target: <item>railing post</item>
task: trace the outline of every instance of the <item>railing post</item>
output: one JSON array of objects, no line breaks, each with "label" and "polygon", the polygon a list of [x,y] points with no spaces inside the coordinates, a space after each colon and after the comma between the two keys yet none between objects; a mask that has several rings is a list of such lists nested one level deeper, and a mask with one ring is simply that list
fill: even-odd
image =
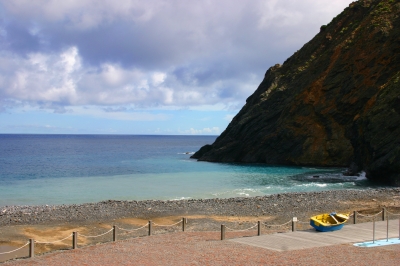
[{"label": "railing post", "polygon": [[113,241],[114,243],[117,239],[117,229],[115,225],[113,225]]},{"label": "railing post", "polygon": [[389,217],[387,217],[387,241],[388,243],[389,229]]},{"label": "railing post", "polygon": [[35,246],[34,242],[35,243],[34,239],[29,239],[29,244],[30,242],[29,247],[29,257],[32,258],[34,257],[34,244]]},{"label": "railing post", "polygon": [[75,249],[77,249],[78,246],[77,245],[78,232],[73,232],[72,244],[72,248]]},{"label": "railing post", "polygon": [[373,219],[373,243],[375,243],[375,216]]},{"label": "railing post", "polygon": [[182,230],[184,233],[185,229],[186,217],[185,219],[183,216],[182,221]]},{"label": "railing post", "polygon": [[152,234],[152,222],[153,221],[149,220],[148,225],[148,235],[151,236]]},{"label": "railing post", "polygon": [[261,234],[261,223],[262,222],[258,221],[258,236],[262,235]]},{"label": "railing post", "polygon": [[225,238],[225,225],[221,225],[221,240],[224,240]]},{"label": "railing post", "polygon": [[295,232],[296,231],[296,227],[297,217],[293,217],[292,222],[292,232]]},{"label": "railing post", "polygon": [[386,212],[386,208],[384,207],[382,210],[382,221],[385,221]]}]

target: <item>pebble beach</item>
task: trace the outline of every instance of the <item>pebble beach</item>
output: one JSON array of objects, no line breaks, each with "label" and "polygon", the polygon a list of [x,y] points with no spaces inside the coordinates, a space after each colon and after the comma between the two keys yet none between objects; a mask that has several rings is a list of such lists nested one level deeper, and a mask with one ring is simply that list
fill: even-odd
[{"label": "pebble beach", "polygon": [[[294,217],[298,217],[299,221],[305,221],[305,227],[299,227],[299,230],[307,229],[307,222],[310,216],[315,214],[334,211],[350,213],[355,210],[365,214],[373,214],[379,212],[384,207],[392,213],[400,213],[400,188],[381,188],[379,189],[322,191],[324,192],[286,193],[254,197],[246,197],[222,199],[197,199],[165,201],[159,200],[131,201],[120,201],[110,200],[94,203],[71,205],[11,206],[0,207],[0,229],[1,235],[0,246],[4,245],[18,247],[28,239],[32,238],[41,240],[48,239],[53,241],[72,232],[77,230],[83,234],[90,235],[102,234],[114,224],[123,228],[137,228],[150,220],[160,224],[170,224],[179,222],[182,217],[188,217],[187,232],[191,234],[181,234],[181,225],[164,228],[156,228],[153,234],[158,235],[161,239],[146,240],[142,241],[166,241],[169,245],[173,239],[179,242],[178,238],[188,239],[188,245],[193,245],[194,253],[199,243],[204,244],[219,238],[220,225],[225,224],[233,228],[242,229],[250,226],[259,220],[273,224],[285,223]],[[42,257],[50,259],[54,256],[65,256],[58,250],[68,248],[70,241],[56,245],[38,245],[35,250],[41,254],[48,253]],[[136,245],[138,241],[147,235],[147,227],[132,234],[120,231],[118,239],[122,241],[120,245]],[[91,256],[88,249],[101,248],[103,244],[97,247],[98,244],[109,242],[109,235],[96,239],[87,239],[79,244],[83,247],[88,246],[87,252],[73,253],[86,258]],[[240,237],[247,236],[248,232],[231,232],[229,237]],[[240,247],[223,244],[225,252],[229,253],[228,248],[239,249]],[[33,262],[32,260],[16,260],[10,264]],[[290,230],[289,226],[279,229],[283,231]],[[42,265],[59,265],[56,263],[45,263]],[[280,232],[277,230],[271,230],[267,233]],[[39,255],[35,260],[41,260]],[[103,245],[116,245],[111,243]],[[162,265],[156,263],[149,265]],[[146,263],[146,258],[141,259]]]},{"label": "pebble beach", "polygon": [[323,212],[355,210],[357,208],[378,207],[383,206],[396,208],[400,207],[400,188],[384,188],[380,189],[352,190],[341,190],[317,192],[291,193],[276,194],[257,197],[243,197],[223,199],[210,199],[169,200],[121,201],[109,200],[96,203],[90,203],[74,205],[52,205],[30,206],[8,206],[0,207],[0,226],[62,223],[74,223],[108,221],[124,218],[139,218],[148,219],[165,216],[204,215],[215,215],[231,217],[252,216],[273,216],[279,219],[286,219],[292,217],[309,217],[310,214]]}]

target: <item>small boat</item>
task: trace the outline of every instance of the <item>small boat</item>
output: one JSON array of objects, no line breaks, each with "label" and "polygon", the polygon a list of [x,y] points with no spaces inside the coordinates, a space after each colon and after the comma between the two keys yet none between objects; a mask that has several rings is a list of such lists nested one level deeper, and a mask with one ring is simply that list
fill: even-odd
[{"label": "small boat", "polygon": [[316,229],[317,231],[326,232],[339,230],[343,227],[345,222],[349,219],[349,215],[347,214],[338,214],[334,212],[327,214],[322,214],[314,216],[310,218],[310,225]]}]

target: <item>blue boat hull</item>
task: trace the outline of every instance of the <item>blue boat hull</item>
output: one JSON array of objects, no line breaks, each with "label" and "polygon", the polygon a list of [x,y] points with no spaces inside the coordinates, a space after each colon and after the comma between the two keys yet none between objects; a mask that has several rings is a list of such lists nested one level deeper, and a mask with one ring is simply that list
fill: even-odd
[{"label": "blue boat hull", "polygon": [[316,229],[318,231],[323,232],[327,232],[339,230],[342,228],[343,228],[344,224],[332,225],[328,226],[316,225],[314,221],[312,220],[310,220],[310,225]]}]

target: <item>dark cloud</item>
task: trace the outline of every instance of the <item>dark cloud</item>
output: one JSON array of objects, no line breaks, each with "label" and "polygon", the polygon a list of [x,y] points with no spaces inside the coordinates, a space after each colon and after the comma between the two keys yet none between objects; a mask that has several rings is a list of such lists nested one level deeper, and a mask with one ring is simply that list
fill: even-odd
[{"label": "dark cloud", "polygon": [[13,52],[25,54],[29,52],[35,52],[41,49],[40,38],[29,32],[25,25],[17,23],[11,23],[7,25],[2,29],[6,32],[3,40],[3,44],[5,49],[12,50]]}]

